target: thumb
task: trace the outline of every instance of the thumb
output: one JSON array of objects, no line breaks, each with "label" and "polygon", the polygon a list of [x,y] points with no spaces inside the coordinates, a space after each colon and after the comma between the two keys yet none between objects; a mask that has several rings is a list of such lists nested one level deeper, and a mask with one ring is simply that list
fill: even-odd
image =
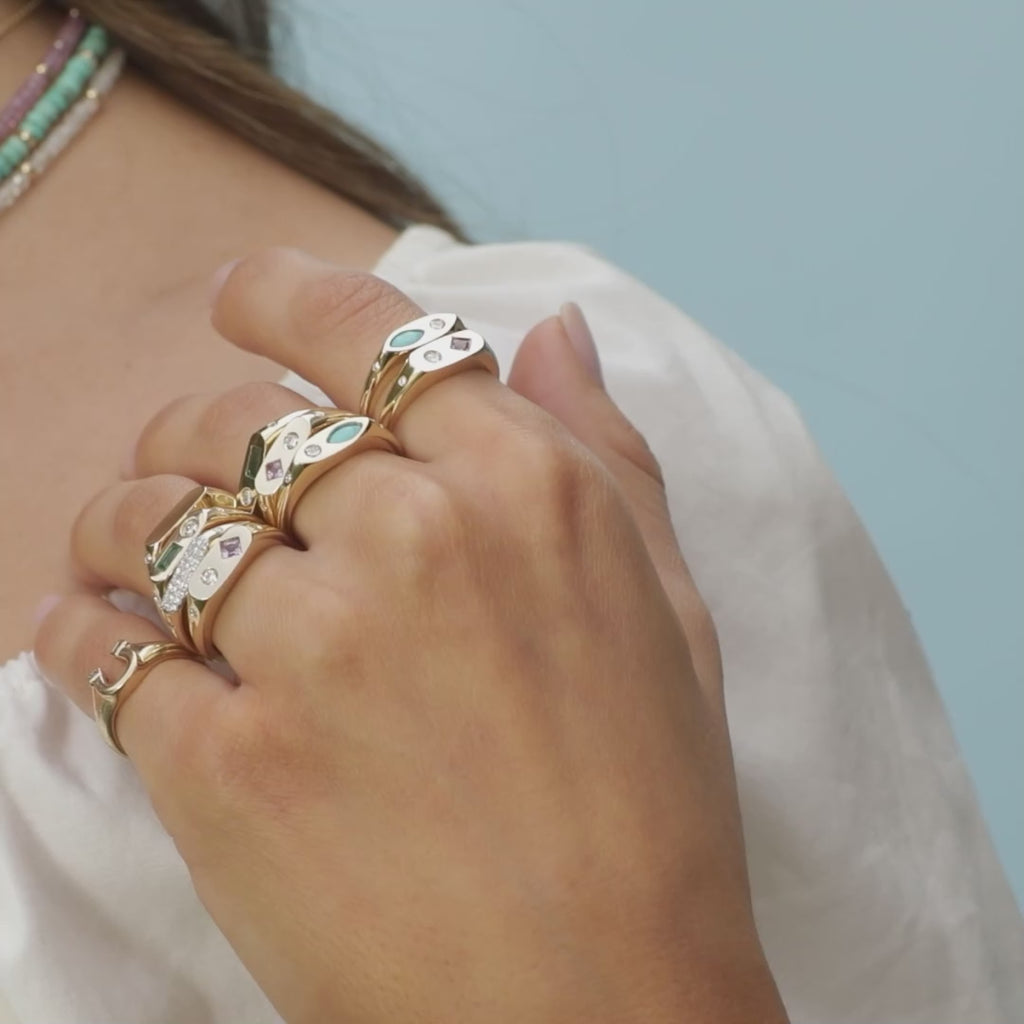
[{"label": "thumb", "polygon": [[622,490],[664,587],[689,638],[696,667],[702,678],[715,678],[719,666],[717,640],[711,620],[693,582],[678,545],[670,516],[661,469],[647,442],[606,392],[597,347],[580,307],[570,302],[562,306],[560,313],[539,323],[525,335],[509,371],[508,386],[556,418],[605,465]]},{"label": "thumb", "polygon": [[618,408],[605,390],[598,352],[588,325],[578,305],[566,302],[558,315],[542,321],[529,331],[521,343],[509,372],[508,383],[511,388],[555,417],[606,466],[626,494],[644,532],[663,530],[668,518],[662,474],[656,459],[640,433]]}]

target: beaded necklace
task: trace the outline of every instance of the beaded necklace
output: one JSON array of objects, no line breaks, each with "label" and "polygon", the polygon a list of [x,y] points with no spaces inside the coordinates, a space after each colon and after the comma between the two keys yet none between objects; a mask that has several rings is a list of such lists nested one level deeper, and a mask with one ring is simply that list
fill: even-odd
[{"label": "beaded necklace", "polygon": [[[57,156],[64,150],[99,109],[101,100],[113,86],[124,65],[124,52],[118,49],[111,50],[107,31],[99,25],[88,25],[77,9],[71,9],[48,51],[13,96],[0,110],[0,213],[12,206]],[[17,16],[20,22],[34,7],[30,5]]]}]

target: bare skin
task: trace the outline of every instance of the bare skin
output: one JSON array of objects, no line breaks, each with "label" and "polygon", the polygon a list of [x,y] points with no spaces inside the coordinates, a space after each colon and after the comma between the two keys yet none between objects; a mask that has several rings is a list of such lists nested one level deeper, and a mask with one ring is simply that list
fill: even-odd
[{"label": "bare skin", "polygon": [[[457,375],[416,400],[396,430],[408,456],[363,454],[323,477],[296,512],[295,533],[308,550],[275,546],[245,571],[216,620],[213,639],[240,676],[237,688],[198,663],[178,660],[154,668],[120,714],[120,735],[211,916],[287,1021],[431,1020],[785,1023],[752,917],[714,627],[693,585],[673,533],[657,462],[575,351],[562,321],[551,317],[527,333],[505,386],[480,371]],[[158,637],[149,621],[119,613],[95,594],[112,586],[149,589],[138,550],[154,519],[198,481],[230,488],[243,442],[253,428],[304,402],[276,385],[236,385],[277,379],[287,365],[322,386],[338,406],[350,408],[382,335],[421,312],[406,296],[355,270],[371,268],[396,233],[199,120],[131,77],[75,149],[2,225],[4,436],[22,439],[33,424],[32,466],[6,451],[0,472],[21,475],[0,551],[0,656],[31,645],[45,674],[88,712],[86,676],[117,636]],[[55,26],[39,19],[0,44],[0,95],[11,92],[12,63],[30,66]],[[72,590],[33,630],[25,593]],[[230,274],[209,319],[209,275],[219,263],[257,249]],[[35,429],[39,396],[54,404],[50,423]],[[328,265],[270,243],[289,244],[332,260]],[[113,482],[130,447],[136,456],[122,483]],[[23,554],[35,537],[60,541]],[[200,396],[192,374],[197,359],[204,370]]]},{"label": "bare skin", "polygon": [[[296,245],[348,267],[370,269],[398,232],[201,118],[131,72],[125,72],[99,115],[31,191],[0,219],[0,436],[14,441],[0,446],[0,479],[5,500],[0,541],[0,663],[32,645],[34,607],[45,594],[66,591],[71,583],[67,538],[75,513],[103,479],[115,477],[126,451],[152,411],[184,392],[227,387],[245,380],[277,380],[284,370],[273,362],[228,345],[209,327],[208,294],[211,275],[220,264],[270,244]],[[0,98],[11,95],[51,42],[61,17],[43,10],[0,41]],[[22,4],[0,0],[0,24]],[[204,377],[198,386],[192,375],[200,359]]]},{"label": "bare skin", "polygon": [[[402,1021],[785,1024],[753,922],[714,632],[679,555],[669,557],[670,528],[656,461],[550,318],[528,333],[511,370],[526,391],[536,370],[577,412],[574,432],[480,369],[458,373],[417,397],[393,427],[405,454],[364,452],[331,469],[301,498],[292,527],[298,547],[273,546],[245,568],[212,623],[214,642],[239,675],[234,687],[199,663],[179,659],[153,668],[119,714],[119,734],[210,915],[286,1021],[385,1024]],[[279,359],[322,387],[340,408],[351,408],[382,336],[424,311],[382,281],[278,248],[247,258],[231,272],[214,308],[213,323],[232,343]],[[190,396],[159,411],[141,433],[133,478],[99,491],[75,522],[72,547],[83,581],[145,590],[149,577],[136,552],[155,515],[200,482],[225,487],[256,408],[265,421],[295,407],[296,396],[279,387],[250,385],[218,395]],[[84,591],[59,603],[41,623],[34,650],[45,673],[86,709],[85,672],[115,635],[157,637],[156,628]]]}]

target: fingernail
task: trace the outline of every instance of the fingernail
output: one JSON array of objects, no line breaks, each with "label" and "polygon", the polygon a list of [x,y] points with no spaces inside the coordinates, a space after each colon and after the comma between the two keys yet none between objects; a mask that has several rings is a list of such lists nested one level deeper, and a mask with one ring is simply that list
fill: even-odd
[{"label": "fingernail", "polygon": [[562,305],[559,311],[560,318],[576,354],[593,380],[602,387],[604,386],[603,373],[598,352],[590,329],[579,305],[570,301]]},{"label": "fingernail", "polygon": [[211,279],[208,298],[211,306],[213,305],[227,278],[240,261],[240,259],[235,259],[224,264],[215,271]]},{"label": "fingernail", "polygon": [[34,625],[38,625],[61,600],[61,595],[55,594],[50,594],[43,597],[37,606],[33,614]]}]

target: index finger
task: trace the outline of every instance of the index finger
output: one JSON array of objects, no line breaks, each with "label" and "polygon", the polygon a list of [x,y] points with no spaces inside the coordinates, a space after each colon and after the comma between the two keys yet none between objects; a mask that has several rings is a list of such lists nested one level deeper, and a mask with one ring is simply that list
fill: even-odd
[{"label": "index finger", "polygon": [[[339,408],[357,412],[366,377],[389,334],[426,313],[397,288],[372,274],[340,268],[295,249],[275,248],[241,260],[228,275],[213,303],[213,326],[231,343],[287,366],[322,389]],[[497,428],[529,404],[481,369],[467,369],[432,386],[414,399],[392,427],[410,457],[423,461],[433,461],[455,449],[464,450],[466,438]]]}]

